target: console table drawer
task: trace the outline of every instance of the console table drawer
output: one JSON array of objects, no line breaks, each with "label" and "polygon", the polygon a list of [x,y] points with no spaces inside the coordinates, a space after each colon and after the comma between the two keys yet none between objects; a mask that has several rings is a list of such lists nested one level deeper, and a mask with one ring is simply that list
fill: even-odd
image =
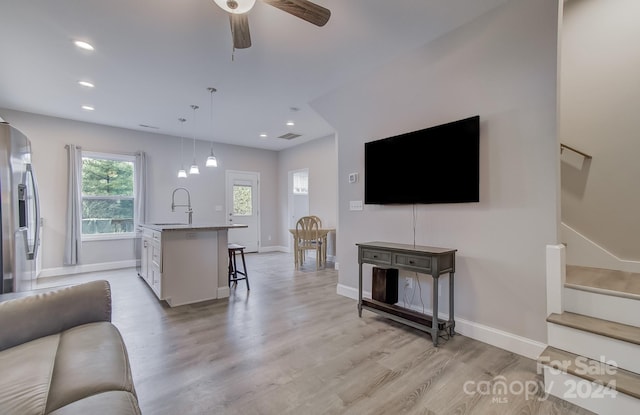
[{"label": "console table drawer", "polygon": [[405,267],[418,269],[424,272],[429,273],[431,269],[431,258],[422,256],[416,256],[401,254],[396,254],[394,260],[394,264],[396,264]]},{"label": "console table drawer", "polygon": [[362,259],[369,263],[373,263],[391,265],[391,258],[392,254],[389,252],[372,250],[366,249],[362,249]]}]

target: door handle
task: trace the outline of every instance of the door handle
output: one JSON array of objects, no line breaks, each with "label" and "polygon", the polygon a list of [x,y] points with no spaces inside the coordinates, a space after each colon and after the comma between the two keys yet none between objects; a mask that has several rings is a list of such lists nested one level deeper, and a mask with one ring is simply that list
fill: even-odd
[{"label": "door handle", "polygon": [[40,242],[40,216],[39,195],[37,182],[33,173],[32,166],[30,163],[26,165],[26,170],[31,180],[33,191],[34,214],[35,216],[34,224],[35,228],[34,233],[34,242],[33,250],[29,252],[28,242],[27,245],[27,258],[31,260],[35,259],[37,255]]}]

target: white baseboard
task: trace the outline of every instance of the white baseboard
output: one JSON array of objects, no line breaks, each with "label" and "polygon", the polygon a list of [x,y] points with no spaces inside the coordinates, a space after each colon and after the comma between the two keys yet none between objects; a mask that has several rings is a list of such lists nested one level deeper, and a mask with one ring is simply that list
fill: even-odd
[{"label": "white baseboard", "polygon": [[599,268],[618,270],[627,272],[640,273],[640,261],[627,260],[619,258],[615,255],[569,226],[565,223],[561,223],[561,231],[562,239],[567,245],[566,255],[567,265],[575,265]]},{"label": "white baseboard", "polygon": [[226,298],[228,298],[230,295],[230,288],[228,287],[218,287],[217,292],[217,299]]},{"label": "white baseboard", "polygon": [[274,252],[290,252],[290,250],[285,246],[263,246],[259,248],[259,253]]},{"label": "white baseboard", "polygon": [[132,260],[119,261],[91,264],[83,264],[77,265],[43,269],[37,278],[44,278],[57,276],[78,274],[90,272],[94,272],[111,270],[136,267],[138,262],[136,259]]},{"label": "white baseboard", "polygon": [[[456,318],[455,321],[456,325],[455,332],[474,339],[532,359],[537,359],[547,346],[546,344],[530,339],[464,319]],[[337,294],[356,300],[358,299],[358,290],[355,288],[339,284],[337,286]],[[448,319],[448,313],[439,313],[439,318]],[[364,298],[371,298],[371,292],[363,292]],[[416,311],[422,312],[422,308],[414,306],[410,307]],[[432,310],[424,310],[429,314]]]}]

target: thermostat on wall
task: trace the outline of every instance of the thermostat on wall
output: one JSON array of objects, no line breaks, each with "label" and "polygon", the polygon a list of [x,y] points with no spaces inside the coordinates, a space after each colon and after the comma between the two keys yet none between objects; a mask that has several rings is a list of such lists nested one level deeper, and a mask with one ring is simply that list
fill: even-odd
[{"label": "thermostat on wall", "polygon": [[351,183],[356,183],[358,180],[358,173],[350,173],[348,176],[348,182]]}]

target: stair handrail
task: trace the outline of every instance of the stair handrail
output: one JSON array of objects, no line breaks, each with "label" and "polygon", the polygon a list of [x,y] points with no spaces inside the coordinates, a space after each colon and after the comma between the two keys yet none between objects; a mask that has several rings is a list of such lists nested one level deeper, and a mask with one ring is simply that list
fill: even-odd
[{"label": "stair handrail", "polygon": [[567,149],[576,153],[582,156],[586,159],[592,159],[592,156],[588,154],[574,148],[565,144],[560,143],[560,150],[562,155],[563,150],[566,149]]}]

